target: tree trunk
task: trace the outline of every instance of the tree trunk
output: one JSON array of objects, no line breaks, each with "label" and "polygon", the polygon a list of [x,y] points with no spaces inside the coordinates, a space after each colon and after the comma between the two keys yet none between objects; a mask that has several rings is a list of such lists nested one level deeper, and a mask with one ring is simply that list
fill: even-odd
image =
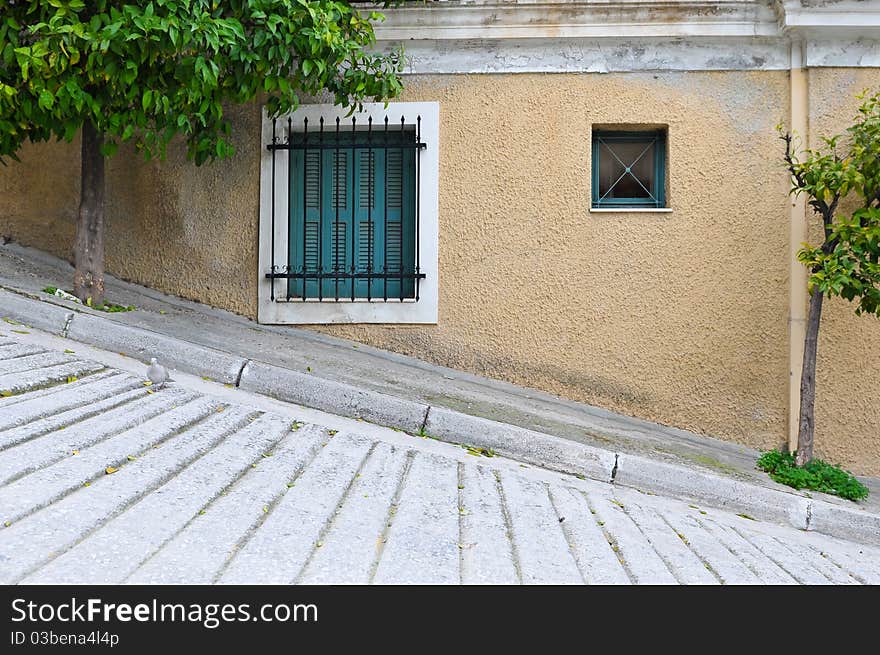
[{"label": "tree trunk", "polygon": [[797,465],[802,466],[810,462],[813,457],[814,432],[815,376],[818,338],[824,295],[818,288],[814,288],[810,299],[808,321],[805,340],[803,366],[800,390],[800,408],[797,455],[796,460]]},{"label": "tree trunk", "polygon": [[89,121],[83,124],[81,159],[81,198],[76,228],[74,251],[74,294],[85,303],[91,302],[92,306],[101,306],[104,301],[104,249],[103,236],[105,173],[105,160],[101,150],[104,135],[99,133]]}]

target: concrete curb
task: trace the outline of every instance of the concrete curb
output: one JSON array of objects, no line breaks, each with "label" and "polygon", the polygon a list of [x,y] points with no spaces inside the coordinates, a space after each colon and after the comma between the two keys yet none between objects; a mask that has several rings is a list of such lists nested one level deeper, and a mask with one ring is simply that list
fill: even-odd
[{"label": "concrete curb", "polygon": [[618,460],[618,470],[614,480],[616,484],[691,501],[697,500],[710,506],[734,512],[754,518],[789,524],[800,529],[810,529],[808,519],[809,498],[794,490],[781,490],[765,487],[699,470],[628,454],[620,454]]},{"label": "concrete curb", "polygon": [[845,507],[782,487],[761,486],[688,467],[593,447],[552,435],[417,402],[253,360],[249,360],[144,329],[117,323],[71,303],[53,302],[0,289],[0,314],[32,327],[105,349],[144,359],[157,354],[166,366],[289,402],[459,444],[493,449],[497,454],[537,466],[715,507],[766,520],[880,546],[880,516],[855,507]]},{"label": "concrete curb", "polygon": [[0,315],[5,319],[11,319],[23,324],[27,327],[31,327],[56,334],[62,333],[67,323],[70,310],[52,303],[45,302],[38,298],[21,295],[4,290],[0,290]]},{"label": "concrete curb", "polygon": [[499,454],[528,463],[605,482],[611,481],[615,463],[614,453],[543,433],[466,414],[446,408],[431,406],[424,429],[426,435],[444,441],[491,449]]},{"label": "concrete curb", "polygon": [[154,332],[118,323],[87,312],[72,302],[70,309],[38,298],[23,297],[7,291],[0,291],[0,312],[3,316],[48,332],[148,362],[149,357],[156,356],[168,367],[228,384],[236,384],[247,360],[199,345],[186,342]]},{"label": "concrete curb", "polygon": [[880,516],[855,508],[842,507],[787,488],[774,489],[682,466],[624,453],[615,453],[547,434],[468,415],[453,410],[431,406],[424,431],[427,435],[446,441],[493,449],[497,454],[535,465],[639,490],[659,494],[734,512],[752,518],[790,525],[801,530],[812,530],[880,546]]},{"label": "concrete curb", "polygon": [[880,545],[880,516],[854,508],[844,507],[822,501],[813,501],[810,509],[810,528],[818,532],[835,536],[847,537],[860,542],[876,545]]},{"label": "concrete curb", "polygon": [[352,418],[359,418],[378,424],[416,433],[422,430],[428,409],[427,405],[360,388],[350,385],[256,361],[249,361],[243,370],[239,385],[241,389],[335,414]]}]

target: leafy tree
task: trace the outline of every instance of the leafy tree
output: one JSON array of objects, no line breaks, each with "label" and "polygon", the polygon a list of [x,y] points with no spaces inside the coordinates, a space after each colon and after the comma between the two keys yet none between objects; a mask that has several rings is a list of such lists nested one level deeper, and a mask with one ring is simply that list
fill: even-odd
[{"label": "leafy tree", "polygon": [[[82,188],[74,251],[74,293],[84,301],[101,306],[104,294],[103,237],[105,158],[114,154],[120,143],[131,142],[147,159],[164,156],[169,141],[181,134],[196,165],[233,155],[229,126],[223,105],[264,99],[270,116],[296,109],[302,95],[332,94],[337,104],[352,107],[367,99],[389,99],[400,94],[401,53],[383,55],[371,49],[375,41],[373,23],[384,18],[376,12],[362,13],[348,2],[325,0],[90,0],[0,0],[0,158],[13,157],[25,141],[71,140],[82,129]],[[375,2],[386,7],[393,1]]]},{"label": "leafy tree", "polygon": [[[806,194],[809,206],[822,218],[823,240],[819,245],[804,244],[797,257],[810,271],[808,286],[810,294],[809,311],[804,350],[804,363],[800,388],[801,398],[796,462],[799,467],[808,464],[813,458],[816,356],[823,298],[837,296],[856,303],[855,313],[880,315],[880,166],[880,93],[870,96],[866,93],[858,97],[863,102],[853,123],[844,134],[823,138],[821,149],[805,149],[799,156],[794,153],[791,134],[782,135],[786,145],[785,161],[792,178],[791,195]],[[842,204],[855,207],[852,211],[842,211]]]}]

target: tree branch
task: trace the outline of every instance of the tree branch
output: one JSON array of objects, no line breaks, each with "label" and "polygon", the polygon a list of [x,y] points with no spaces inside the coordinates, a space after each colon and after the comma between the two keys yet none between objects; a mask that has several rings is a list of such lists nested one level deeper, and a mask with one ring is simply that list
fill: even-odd
[{"label": "tree branch", "polygon": [[802,176],[796,171],[796,163],[794,160],[791,147],[792,141],[792,137],[791,133],[787,133],[781,137],[785,141],[786,145],[785,154],[784,158],[790,173],[797,183],[800,188],[805,187],[805,182]]}]

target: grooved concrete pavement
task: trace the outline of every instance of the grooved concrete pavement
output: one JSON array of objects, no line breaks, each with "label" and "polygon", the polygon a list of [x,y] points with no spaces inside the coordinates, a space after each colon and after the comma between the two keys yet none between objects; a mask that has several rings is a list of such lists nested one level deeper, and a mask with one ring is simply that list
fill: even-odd
[{"label": "grooved concrete pavement", "polygon": [[880,552],[878,548],[543,469],[500,457],[474,456],[461,447],[299,407],[182,374],[162,390],[144,387],[140,363],[76,344],[63,353],[64,340],[27,330],[0,329],[0,390],[13,392],[0,399],[0,583],[519,583],[852,584],[880,582]]},{"label": "grooved concrete pavement", "polygon": [[[245,388],[339,414],[361,416],[373,422],[416,432],[425,421],[425,409],[431,408],[424,427],[430,435],[453,440],[474,431],[486,432],[490,441],[499,441],[487,422],[499,422],[508,434],[514,426],[522,429],[516,441],[533,442],[537,433],[552,435],[579,446],[620,454],[622,475],[627,473],[635,486],[648,487],[650,477],[634,459],[643,458],[687,468],[697,477],[704,473],[775,490],[781,489],[753,466],[759,453],[744,446],[556,397],[551,394],[431,364],[424,361],[290,326],[261,325],[237,315],[106,275],[107,299],[136,306],[138,311],[108,314],[49,296],[40,290],[49,285],[68,289],[72,276],[71,264],[38,250],[11,243],[0,246],[0,304],[15,304],[20,311],[18,320],[107,349],[145,357],[158,352],[175,361],[174,367]],[[875,491],[862,507],[880,514],[880,478],[864,477],[863,481]],[[589,477],[606,477],[609,462],[592,462],[584,465]],[[822,501],[851,508],[852,503],[825,496]],[[12,316],[14,307],[7,307],[0,316]],[[136,335],[126,334],[120,327],[135,328]],[[37,313],[45,319],[45,326],[35,322]],[[69,322],[64,318],[70,311],[76,316]]]}]

